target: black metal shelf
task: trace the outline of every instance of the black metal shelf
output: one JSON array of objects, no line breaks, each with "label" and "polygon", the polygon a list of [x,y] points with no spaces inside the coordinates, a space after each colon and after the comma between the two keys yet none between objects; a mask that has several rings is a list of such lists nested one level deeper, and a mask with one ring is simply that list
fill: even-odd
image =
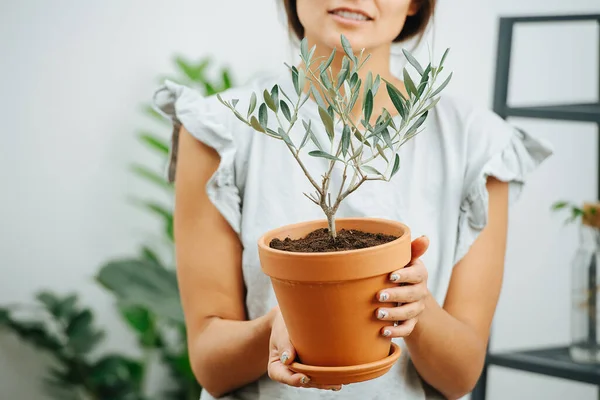
[{"label": "black metal shelf", "polygon": [[[498,34],[496,66],[494,88],[493,109],[501,118],[518,117],[555,120],[591,122],[597,123],[600,134],[600,87],[598,102],[584,104],[540,105],[512,107],[508,105],[509,72],[511,64],[514,25],[525,23],[540,23],[594,21],[600,25],[600,14],[576,15],[567,15],[513,16],[500,18]],[[488,352],[483,370],[478,383],[471,395],[471,400],[485,400],[486,394],[488,367],[492,365],[540,374],[585,383],[598,385],[598,395],[600,400],[600,365],[588,365],[574,363],[570,358],[567,348],[561,347],[494,354]],[[600,164],[599,164],[598,187],[600,197]],[[600,139],[598,143],[600,155]]]},{"label": "black metal shelf", "polygon": [[579,364],[572,361],[567,347],[559,347],[526,351],[522,351],[494,354],[492,353],[487,355],[487,365],[493,365],[550,376],[596,385],[600,384],[600,364]]},{"label": "black metal shelf", "polygon": [[600,123],[600,103],[589,103],[585,104],[576,104],[554,105],[519,107],[507,107],[504,113],[505,116],[546,119],[553,120],[579,121]]}]

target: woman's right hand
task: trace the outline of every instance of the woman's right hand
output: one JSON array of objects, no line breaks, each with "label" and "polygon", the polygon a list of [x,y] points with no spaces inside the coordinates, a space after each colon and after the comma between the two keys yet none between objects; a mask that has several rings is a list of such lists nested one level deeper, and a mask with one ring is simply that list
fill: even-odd
[{"label": "woman's right hand", "polygon": [[336,391],[341,389],[341,385],[312,385],[309,377],[303,374],[293,372],[288,366],[296,359],[296,352],[290,340],[289,335],[279,308],[273,310],[273,319],[270,339],[269,350],[268,375],[273,380],[285,384],[296,387],[316,388]]}]

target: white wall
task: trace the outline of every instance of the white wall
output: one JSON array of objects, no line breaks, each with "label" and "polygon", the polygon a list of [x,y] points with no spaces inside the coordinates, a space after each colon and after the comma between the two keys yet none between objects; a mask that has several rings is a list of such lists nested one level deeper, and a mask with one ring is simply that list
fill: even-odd
[{"label": "white wall", "polygon": [[[125,170],[130,161],[153,161],[134,139],[134,132],[148,123],[138,112],[138,105],[151,97],[157,75],[171,71],[170,59],[176,52],[193,59],[211,54],[217,62],[231,66],[239,82],[290,57],[287,37],[273,0],[235,1],[141,1],[26,0],[18,2],[0,2],[0,202],[0,304],[28,301],[34,291],[45,287],[61,292],[77,289],[96,311],[99,323],[111,330],[106,349],[129,352],[135,342],[114,313],[111,300],[91,280],[99,264],[111,256],[131,254],[156,226],[154,221],[128,205],[125,197],[132,193],[151,193],[149,188],[137,183]],[[501,350],[567,343],[569,335],[569,260],[576,244],[576,232],[547,211],[555,199],[586,200],[596,198],[596,129],[594,125],[520,120],[515,122],[554,143],[557,154],[534,174],[512,216],[505,284],[494,327],[492,349]],[[439,2],[435,49],[453,48],[447,65],[456,74],[449,91],[490,106],[498,15],[600,12],[598,0],[503,0],[455,0]],[[519,28],[517,35],[511,102],[595,99],[598,82],[598,31],[595,26],[572,24],[541,29]],[[596,398],[594,387],[494,368],[489,379],[491,400],[542,398],[552,400],[567,397],[584,400]],[[0,399],[42,399],[37,383],[43,370],[36,353],[5,336],[0,341]]]}]

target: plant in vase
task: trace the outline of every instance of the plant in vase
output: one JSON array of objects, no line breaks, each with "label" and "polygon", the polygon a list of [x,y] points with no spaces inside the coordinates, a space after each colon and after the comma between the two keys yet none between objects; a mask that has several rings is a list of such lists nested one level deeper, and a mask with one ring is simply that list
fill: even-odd
[{"label": "plant in vase", "polygon": [[[299,359],[291,367],[294,371],[308,373],[314,383],[343,384],[367,380],[384,374],[399,356],[399,348],[379,333],[385,323],[374,318],[374,310],[378,307],[374,294],[382,288],[393,286],[386,278],[389,273],[410,261],[410,229],[400,222],[371,218],[336,218],[336,213],[344,200],[368,181],[389,181],[400,169],[400,148],[422,131],[426,118],[439,99],[438,95],[450,81],[451,74],[437,87],[436,82],[442,71],[447,49],[437,67],[430,64],[423,68],[407,50],[403,52],[420,77],[414,81],[405,67],[403,75],[408,97],[392,84],[369,72],[363,82],[359,74],[370,57],[362,51],[356,56],[348,40],[342,34],[341,45],[343,52],[340,71],[334,76],[331,66],[337,55],[335,48],[327,59],[313,59],[315,47],[309,49],[305,38],[301,43],[301,67],[289,66],[295,92],[292,97],[277,85],[263,91],[260,106],[257,94],[251,94],[248,110],[242,114],[236,107],[238,100],[218,99],[240,120],[257,131],[282,142],[292,154],[315,191],[303,194],[324,212],[325,219],[281,227],[266,233],[258,242],[260,259],[263,271],[270,276],[281,311]],[[298,112],[311,97],[317,103],[320,120],[298,121]],[[395,109],[394,116],[386,109],[374,110],[374,100],[383,84]],[[309,170],[303,160],[305,156],[325,159],[324,168],[318,180]],[[323,146],[314,132],[320,123],[330,142]],[[334,171],[341,174],[338,187],[332,185]],[[293,127],[302,125],[302,136],[294,137]],[[362,95],[362,109],[355,114],[355,106]]]},{"label": "plant in vase", "polygon": [[578,249],[573,260],[571,286],[572,291],[571,326],[571,337],[570,354],[575,361],[585,363],[600,363],[600,327],[599,304],[600,278],[598,272],[600,261],[600,204],[585,203],[583,207],[564,201],[554,203],[552,209],[557,210],[570,210],[570,216],[566,222],[570,223],[580,220],[580,240]]}]

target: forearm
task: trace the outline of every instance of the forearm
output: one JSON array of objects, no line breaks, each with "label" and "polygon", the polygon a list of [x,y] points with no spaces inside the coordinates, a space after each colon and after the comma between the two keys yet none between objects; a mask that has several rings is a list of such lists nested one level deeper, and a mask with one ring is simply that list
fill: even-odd
[{"label": "forearm", "polygon": [[205,389],[215,397],[219,397],[256,380],[266,373],[268,361],[268,348],[271,331],[273,312],[252,321],[237,321],[214,318],[190,346],[192,367],[199,382]]},{"label": "forearm", "polygon": [[430,294],[426,299],[425,309],[421,314],[413,332],[405,339],[413,364],[422,378],[449,399],[457,399],[470,392],[476,383],[483,367],[485,355],[486,344],[473,328],[457,319],[441,308]]}]

